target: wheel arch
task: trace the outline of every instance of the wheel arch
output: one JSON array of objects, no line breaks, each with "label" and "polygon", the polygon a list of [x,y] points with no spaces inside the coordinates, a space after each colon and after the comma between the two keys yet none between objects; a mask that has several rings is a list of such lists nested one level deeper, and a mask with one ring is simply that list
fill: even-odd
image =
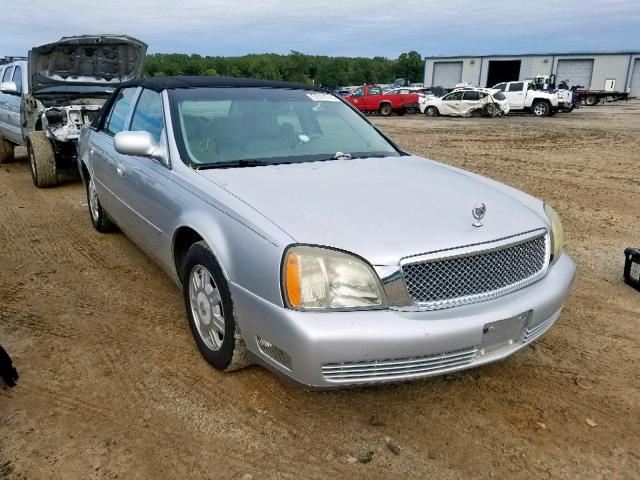
[{"label": "wheel arch", "polygon": [[[171,245],[171,252],[172,264],[178,284],[182,284],[182,268],[188,249],[195,243],[201,241],[205,242],[222,271],[225,280],[230,284],[230,278],[229,273],[226,267],[227,262],[224,260],[229,256],[224,254],[225,250],[226,252],[224,239],[210,232],[205,232],[197,228],[191,223],[186,223],[179,226],[174,232]],[[218,238],[217,242],[214,238]]]}]

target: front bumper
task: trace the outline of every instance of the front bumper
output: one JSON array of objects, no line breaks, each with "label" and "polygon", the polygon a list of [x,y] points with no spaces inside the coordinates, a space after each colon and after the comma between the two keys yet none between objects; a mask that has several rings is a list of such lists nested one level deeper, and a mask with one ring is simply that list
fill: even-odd
[{"label": "front bumper", "polygon": [[[542,335],[557,319],[571,289],[576,270],[573,260],[566,254],[562,255],[541,280],[525,288],[490,301],[433,311],[398,311],[394,310],[331,312],[301,312],[283,308],[254,295],[238,285],[231,285],[237,319],[246,345],[260,363],[306,386],[316,388],[331,388],[408,380],[442,374],[481,365],[507,357]],[[508,319],[520,322],[510,340],[497,348],[487,344],[487,332],[495,322]],[[258,342],[260,337],[287,355],[275,355]],[[280,363],[282,358],[290,358],[290,369]]]}]

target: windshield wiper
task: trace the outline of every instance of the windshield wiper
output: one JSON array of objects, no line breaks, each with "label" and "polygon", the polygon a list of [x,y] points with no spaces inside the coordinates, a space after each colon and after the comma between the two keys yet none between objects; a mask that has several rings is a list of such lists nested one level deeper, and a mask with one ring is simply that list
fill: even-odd
[{"label": "windshield wiper", "polygon": [[231,168],[261,166],[272,165],[272,163],[267,162],[260,160],[254,160],[240,159],[242,160],[237,160],[197,165],[193,166],[197,170],[203,169],[226,168]]},{"label": "windshield wiper", "polygon": [[329,159],[334,160],[348,160],[352,159],[352,155],[349,153],[345,153],[338,151]]}]

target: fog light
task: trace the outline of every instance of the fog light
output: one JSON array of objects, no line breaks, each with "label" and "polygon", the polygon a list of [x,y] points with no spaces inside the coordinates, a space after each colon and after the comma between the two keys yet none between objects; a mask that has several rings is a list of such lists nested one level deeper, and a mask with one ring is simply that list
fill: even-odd
[{"label": "fog light", "polygon": [[279,364],[288,369],[292,371],[292,363],[291,356],[285,351],[268,341],[264,339],[259,336],[256,336],[257,342],[260,349],[264,354]]}]

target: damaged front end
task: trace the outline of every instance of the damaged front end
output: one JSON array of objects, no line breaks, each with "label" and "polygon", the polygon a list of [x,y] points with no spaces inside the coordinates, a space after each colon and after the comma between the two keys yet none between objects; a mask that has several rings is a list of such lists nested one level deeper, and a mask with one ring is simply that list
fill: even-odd
[{"label": "damaged front end", "polygon": [[47,136],[57,141],[62,142],[75,141],[78,139],[82,126],[91,123],[97,116],[102,105],[97,105],[75,105],[47,108],[42,112],[41,117],[42,130],[46,132]]},{"label": "damaged front end", "polygon": [[60,159],[67,158],[71,160],[76,158],[76,144],[82,127],[92,122],[99,114],[100,109],[109,97],[111,89],[103,93],[97,92],[91,92],[91,98],[83,98],[78,95],[40,95],[36,96],[29,94],[24,96],[21,106],[25,138],[32,131],[41,131],[50,139],[56,155]]},{"label": "damaged front end", "polygon": [[73,37],[64,37],[58,41],[32,48],[28,56],[29,85],[28,94],[24,95],[21,107],[23,135],[25,139],[33,132],[42,131],[51,142],[57,157],[76,157],[76,142],[83,126],[92,122],[105,102],[119,84],[141,76],[147,45],[137,39],[120,35],[84,35]]}]

